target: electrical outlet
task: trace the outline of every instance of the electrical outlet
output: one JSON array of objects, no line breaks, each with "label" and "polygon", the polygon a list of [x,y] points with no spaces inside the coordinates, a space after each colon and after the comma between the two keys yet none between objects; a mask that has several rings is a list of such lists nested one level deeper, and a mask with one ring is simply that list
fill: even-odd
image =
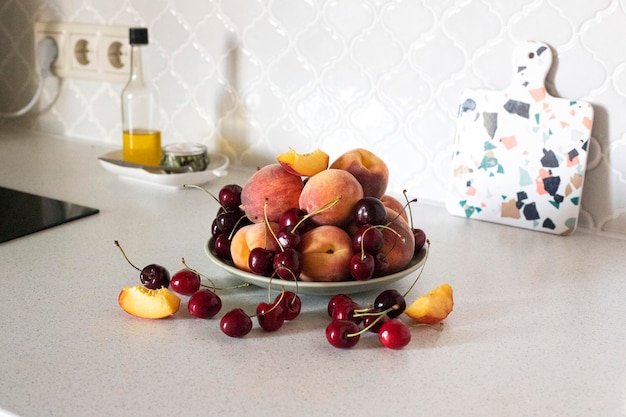
[{"label": "electrical outlet", "polygon": [[71,78],[110,82],[126,82],[130,74],[130,48],[128,40],[129,27],[119,26],[83,24],[79,23],[45,22],[35,22],[35,43],[47,36],[53,38],[57,43],[59,55],[52,68],[55,75],[62,78]]}]

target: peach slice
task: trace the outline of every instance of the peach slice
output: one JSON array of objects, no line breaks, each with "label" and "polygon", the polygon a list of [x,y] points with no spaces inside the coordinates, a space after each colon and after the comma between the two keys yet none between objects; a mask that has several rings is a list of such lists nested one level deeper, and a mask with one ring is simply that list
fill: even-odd
[{"label": "peach slice", "polygon": [[125,287],[120,293],[118,297],[119,304],[123,310],[130,314],[138,317],[154,319],[162,318],[170,316],[176,313],[179,309],[181,299],[170,290],[164,287],[154,290],[148,289],[142,285],[138,285],[133,287]]},{"label": "peach slice", "polygon": [[293,149],[290,150],[277,156],[277,160],[285,170],[292,174],[302,176],[312,176],[328,168],[329,162],[329,155],[322,150],[318,149],[312,152],[302,154],[298,153]]},{"label": "peach slice", "polygon": [[431,324],[435,324],[445,319],[453,309],[453,292],[452,288],[449,284],[444,283],[428,293],[423,295],[415,300],[412,304],[405,309],[404,313],[419,323]]}]

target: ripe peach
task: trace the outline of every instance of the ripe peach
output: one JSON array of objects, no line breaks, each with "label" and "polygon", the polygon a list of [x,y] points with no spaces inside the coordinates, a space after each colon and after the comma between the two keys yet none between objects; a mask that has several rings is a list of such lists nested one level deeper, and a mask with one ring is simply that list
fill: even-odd
[{"label": "ripe peach", "polygon": [[242,188],[241,195],[242,208],[250,220],[256,223],[264,221],[264,208],[267,200],[267,216],[270,221],[278,221],[283,212],[290,208],[297,207],[300,195],[304,185],[301,177],[291,174],[284,169],[280,164],[276,163],[265,166],[256,171]]},{"label": "ripe peach", "polygon": [[[244,226],[237,231],[232,238],[230,248],[232,259],[235,266],[244,271],[251,272],[248,261],[251,250],[257,247],[263,248],[277,252],[281,249],[276,241],[264,222]],[[279,226],[277,222],[269,222],[272,232],[277,233]]]},{"label": "ripe peach", "polygon": [[356,202],[360,200],[363,196],[363,190],[359,182],[348,171],[337,169],[327,169],[309,178],[304,187],[300,195],[299,202],[299,208],[310,214],[339,199],[332,207],[322,210],[318,213],[311,216],[311,220],[314,224],[321,225],[331,225],[342,226],[347,223],[351,219]]},{"label": "ripe peach", "polygon": [[318,148],[312,152],[303,154],[297,153],[294,149],[290,149],[288,152],[278,155],[277,160],[283,167],[287,171],[295,175],[310,177],[328,168],[329,162],[329,155]]},{"label": "ripe peach", "polygon": [[301,281],[321,281],[325,282],[344,281],[350,277],[349,263],[353,253],[352,244],[352,240],[348,233],[339,227],[330,225],[324,225],[313,228],[302,235],[302,244],[301,248],[302,260],[302,267],[300,277]]},{"label": "ripe peach", "polygon": [[398,213],[391,209],[387,209],[385,224],[396,232],[397,234],[385,228],[381,229],[384,240],[383,247],[380,252],[388,264],[389,269],[387,273],[391,274],[402,270],[407,266],[414,256],[415,244],[415,239],[411,227]]},{"label": "ripe peach", "polygon": [[164,287],[154,290],[148,289],[142,285],[138,285],[133,287],[127,287],[123,288],[118,297],[118,302],[122,309],[130,314],[138,317],[155,319],[167,317],[173,315],[178,311],[180,304],[180,298],[170,290]]},{"label": "ripe peach", "polygon": [[419,323],[435,324],[443,320],[452,312],[454,303],[453,298],[453,292],[452,288],[449,284],[445,283],[430,292],[421,296],[405,309],[404,313]]},{"label": "ripe peach", "polygon": [[397,199],[390,195],[386,194],[381,197],[381,200],[385,206],[391,209],[400,214],[405,221],[409,221],[407,212],[403,204]]},{"label": "ripe peach", "polygon": [[385,194],[388,185],[389,175],[388,167],[384,161],[369,150],[357,148],[346,152],[338,157],[330,166],[330,168],[337,169],[342,169],[351,173],[359,182],[363,188],[364,196],[370,196],[380,198]]}]

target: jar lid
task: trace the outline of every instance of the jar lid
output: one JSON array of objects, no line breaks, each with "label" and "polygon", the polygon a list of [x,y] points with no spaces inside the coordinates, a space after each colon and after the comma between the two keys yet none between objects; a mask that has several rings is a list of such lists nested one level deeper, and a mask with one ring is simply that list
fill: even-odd
[{"label": "jar lid", "polygon": [[148,28],[129,28],[129,39],[131,45],[144,45],[148,44]]},{"label": "jar lid", "polygon": [[209,158],[206,146],[196,143],[174,143],[163,146],[162,151],[162,165],[174,167],[181,167],[190,166],[193,171],[201,171],[205,170],[209,163]]}]

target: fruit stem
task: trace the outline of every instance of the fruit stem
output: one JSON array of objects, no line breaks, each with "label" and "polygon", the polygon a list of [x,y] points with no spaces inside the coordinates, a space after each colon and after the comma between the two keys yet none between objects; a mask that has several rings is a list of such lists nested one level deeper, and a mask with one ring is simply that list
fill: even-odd
[{"label": "fruit stem", "polygon": [[345,336],[348,337],[353,337],[358,336],[368,331],[387,315],[390,311],[396,310],[400,308],[398,304],[394,304],[394,305],[383,311],[379,312],[373,312],[370,314],[362,314],[358,316],[355,315],[355,317],[361,317],[366,315],[371,316],[377,315],[378,317],[374,320],[367,326],[355,333],[350,333]]},{"label": "fruit stem", "polygon": [[415,203],[417,202],[417,198],[414,199],[409,201],[407,194],[407,190],[405,189],[404,188],[403,193],[404,197],[407,202],[406,206],[409,212],[409,216],[411,228],[413,229],[413,219],[411,207],[411,203]]},{"label": "fruit stem", "polygon": [[126,255],[124,251],[121,246],[117,240],[114,241],[114,242],[117,247],[119,248],[123,255],[126,260],[132,267],[141,272],[142,270],[134,265],[129,259]]},{"label": "fruit stem", "polygon": [[189,270],[194,273],[195,273],[199,276],[205,278],[210,282],[211,286],[210,287],[204,286],[207,288],[209,288],[213,290],[214,292],[216,289],[216,287],[213,281],[208,277],[202,274],[198,271],[192,268],[191,268],[187,265],[185,260],[183,256],[181,259],[182,264]]},{"label": "fruit stem", "polygon": [[274,239],[277,243],[281,250],[281,252],[284,252],[284,248],[281,244],[279,240],[269,224],[269,220],[267,216],[267,211],[268,199],[266,196],[264,204],[264,222],[266,226],[265,235],[265,245],[267,248],[267,231],[269,230]]},{"label": "fruit stem", "polygon": [[183,184],[183,188],[194,188],[199,189],[210,195],[218,204],[223,209],[226,211],[226,209],[221,203],[218,198],[214,196],[211,192],[204,188],[200,186],[193,184]]},{"label": "fruit stem", "polygon": [[430,246],[430,242],[427,238],[426,243],[426,253],[424,259],[424,263],[423,263],[419,273],[414,281],[408,289],[402,297],[406,297],[413,288],[421,276],[424,270],[429,253]]},{"label": "fruit stem", "polygon": [[343,196],[339,195],[335,199],[321,207],[314,210],[313,212],[305,214],[292,229],[292,233],[304,222],[311,217],[322,212],[331,208],[339,202],[342,197]]}]

